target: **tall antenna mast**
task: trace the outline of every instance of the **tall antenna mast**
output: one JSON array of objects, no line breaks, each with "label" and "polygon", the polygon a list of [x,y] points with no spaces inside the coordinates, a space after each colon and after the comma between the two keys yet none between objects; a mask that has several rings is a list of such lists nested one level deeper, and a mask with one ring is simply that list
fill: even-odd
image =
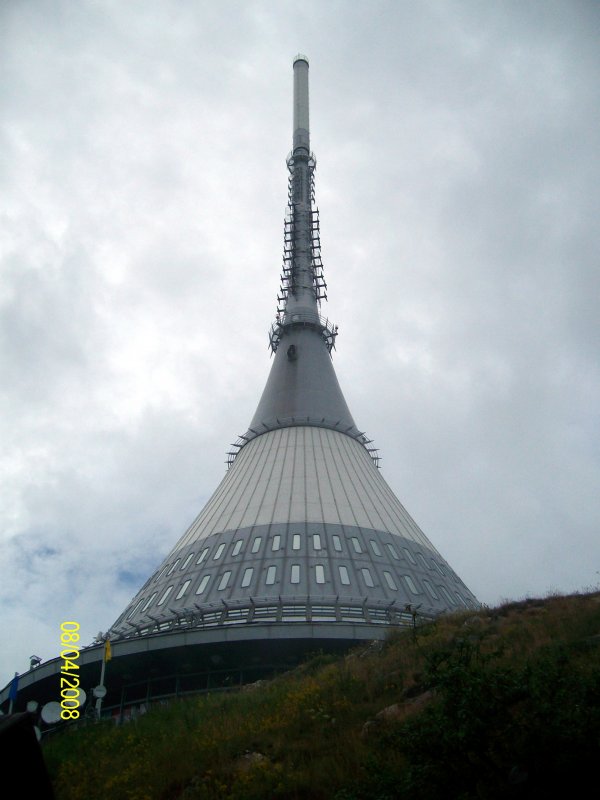
[{"label": "tall antenna mast", "polygon": [[337,335],[337,327],[321,315],[321,301],[327,299],[321,254],[319,211],[315,203],[315,181],[316,159],[310,148],[309,111],[309,64],[306,56],[298,54],[293,61],[293,124],[292,149],[286,160],[288,171],[288,200],[284,224],[284,252],[276,318],[269,331],[269,346],[275,356],[271,371],[257,409],[248,429],[232,446],[234,450],[228,451],[228,465],[232,465],[238,453],[249,441],[267,431],[301,425],[319,426],[340,431],[358,440],[369,452],[374,461],[378,462],[377,449],[369,446],[373,443],[355,424],[336,377],[331,358]]},{"label": "tall antenna mast", "polygon": [[286,332],[286,327],[293,324],[312,325],[319,329],[330,351],[334,346],[337,329],[319,316],[320,301],[326,298],[326,288],[321,257],[319,211],[315,204],[314,177],[316,166],[315,156],[310,150],[309,111],[309,64],[306,56],[300,54],[294,59],[293,124],[293,148],[287,159],[289,173],[288,188],[288,204],[284,226],[284,250],[280,292],[278,296],[277,321],[271,330],[270,341],[271,349],[275,352],[281,338]]},{"label": "tall antenna mast", "polygon": [[294,154],[301,149],[305,151],[306,155],[310,154],[309,135],[309,92],[308,79],[309,63],[306,56],[299,54],[295,58],[293,64],[294,73],[293,114],[293,146]]}]

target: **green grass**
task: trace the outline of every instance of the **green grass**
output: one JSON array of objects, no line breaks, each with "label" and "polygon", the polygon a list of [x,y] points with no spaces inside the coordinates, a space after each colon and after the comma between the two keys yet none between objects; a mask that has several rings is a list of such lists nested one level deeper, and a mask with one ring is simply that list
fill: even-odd
[{"label": "green grass", "polygon": [[[393,634],[383,647],[358,650],[341,659],[319,656],[286,675],[245,692],[197,697],[152,708],[146,715],[120,727],[107,723],[66,731],[45,743],[45,754],[58,800],[271,800],[428,800],[579,797],[577,787],[587,776],[596,781],[595,769],[600,757],[600,594],[589,594],[527,601],[446,617],[417,630]],[[395,715],[375,721],[377,712],[396,704]]]}]

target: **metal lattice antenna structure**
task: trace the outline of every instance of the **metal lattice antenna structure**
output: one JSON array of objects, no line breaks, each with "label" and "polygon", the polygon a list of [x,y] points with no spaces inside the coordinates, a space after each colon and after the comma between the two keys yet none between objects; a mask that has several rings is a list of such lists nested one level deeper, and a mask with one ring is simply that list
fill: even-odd
[{"label": "metal lattice antenna structure", "polygon": [[356,426],[339,385],[331,359],[331,353],[335,346],[338,328],[320,314],[321,301],[327,297],[321,253],[319,211],[315,203],[315,181],[316,159],[310,149],[308,59],[302,54],[294,59],[293,148],[287,159],[288,177],[288,203],[284,227],[284,243],[283,262],[276,320],[269,331],[269,345],[275,356],[269,379],[248,430],[232,445],[234,449],[228,453],[228,465],[232,464],[239,450],[253,438],[267,431],[294,426],[322,427],[340,431],[360,441],[378,465],[378,455],[369,438]]},{"label": "metal lattice antenna structure", "polygon": [[[413,628],[417,619],[431,619],[444,612],[478,606],[477,600],[412,519],[383,478],[366,435],[357,428],[339,386],[331,358],[338,329],[320,314],[320,302],[326,298],[314,187],[316,161],[310,150],[308,60],[299,54],[294,61],[294,108],[293,149],[287,160],[289,173],[288,206],[285,222],[283,268],[276,320],[270,331],[269,344],[274,356],[268,380],[251,423],[229,454],[229,468],[211,499],[107,632],[113,645],[112,680],[104,709],[119,703],[121,708],[136,699],[255,679],[271,670],[292,665],[306,652],[338,649],[384,637],[391,627]],[[35,669],[30,685],[46,682],[52,694],[56,670],[50,662]],[[81,676],[101,658],[101,650],[95,647],[82,651]]]}]

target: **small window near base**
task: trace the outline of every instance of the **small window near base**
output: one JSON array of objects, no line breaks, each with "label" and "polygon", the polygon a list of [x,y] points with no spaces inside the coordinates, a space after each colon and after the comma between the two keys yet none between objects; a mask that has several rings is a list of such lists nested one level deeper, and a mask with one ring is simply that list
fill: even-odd
[{"label": "small window near base", "polygon": [[165,591],[162,596],[160,600],[158,601],[157,606],[164,604],[173,589],[173,585],[170,585]]},{"label": "small window near base", "polygon": [[455,591],[455,594],[459,601],[459,604],[463,604],[464,606],[468,607],[468,604],[460,594],[459,592]]},{"label": "small window near base", "polygon": [[129,613],[126,618],[126,619],[130,619],[137,611],[138,609],[144,601],[143,597],[134,607]]},{"label": "small window near base", "polygon": [[393,577],[390,572],[384,570],[383,574],[387,584],[389,588],[393,590],[397,590],[397,585]]},{"label": "small window near base", "polygon": [[346,586],[350,585],[350,580],[348,571],[345,566],[339,566],[339,570],[340,580],[341,584]]},{"label": "small window near base", "polygon": [[181,599],[183,597],[187,590],[191,582],[191,579],[187,579],[184,583],[179,590],[175,598],[177,600]]},{"label": "small window near base", "polygon": [[439,597],[435,590],[433,586],[427,579],[423,579],[422,581],[426,589],[435,600],[439,600]]},{"label": "small window near base", "polygon": [[223,543],[218,546],[218,547],[213,557],[213,560],[218,560],[221,556],[225,548],[225,544]]},{"label": "small window near base", "polygon": [[385,546],[387,546],[388,550],[392,556],[395,560],[400,560],[400,557],[394,546],[389,543]]},{"label": "small window near base", "polygon": [[373,579],[371,575],[370,570],[366,568],[362,568],[361,571],[363,578],[364,581],[367,587],[373,587],[374,585]]},{"label": "small window near base", "polygon": [[142,612],[144,612],[149,608],[151,604],[157,596],[158,592],[154,592],[148,600],[145,605],[142,609]]},{"label": "small window near base", "polygon": [[440,585],[439,587],[438,587],[443,596],[450,605],[456,605],[456,601],[451,597],[449,593],[445,587]]},{"label": "small window near base", "polygon": [[159,572],[154,580],[154,582],[157,582],[163,575],[168,568],[168,564]]},{"label": "small window near base", "polygon": [[243,540],[241,539],[236,541],[233,547],[232,552],[232,556],[237,556],[240,552],[243,544]]},{"label": "small window near base", "polygon": [[188,565],[193,557],[194,553],[192,551],[186,558],[180,568],[180,571],[183,571]]},{"label": "small window near base", "polygon": [[276,566],[272,565],[268,567],[265,581],[266,585],[273,585],[275,581],[276,577]]},{"label": "small window near base", "polygon": [[243,578],[241,584],[241,588],[245,588],[249,586],[251,582],[253,573],[253,568],[246,568],[244,572]]},{"label": "small window near base", "polygon": [[217,588],[219,589],[217,590],[224,590],[228,586],[231,574],[231,571],[226,571],[222,576]]}]

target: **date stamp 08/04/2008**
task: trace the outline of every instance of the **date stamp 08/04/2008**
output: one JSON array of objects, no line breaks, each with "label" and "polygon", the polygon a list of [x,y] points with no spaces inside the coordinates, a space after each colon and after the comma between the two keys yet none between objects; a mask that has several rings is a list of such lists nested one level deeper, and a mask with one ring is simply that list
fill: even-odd
[{"label": "date stamp 08/04/2008", "polygon": [[60,657],[63,661],[60,672],[61,702],[61,716],[62,720],[78,719],[80,715],[79,708],[79,697],[80,693],[78,672],[79,668],[78,660],[80,648],[76,643],[80,640],[79,630],[81,625],[72,621],[68,621],[61,624],[61,648]]}]

